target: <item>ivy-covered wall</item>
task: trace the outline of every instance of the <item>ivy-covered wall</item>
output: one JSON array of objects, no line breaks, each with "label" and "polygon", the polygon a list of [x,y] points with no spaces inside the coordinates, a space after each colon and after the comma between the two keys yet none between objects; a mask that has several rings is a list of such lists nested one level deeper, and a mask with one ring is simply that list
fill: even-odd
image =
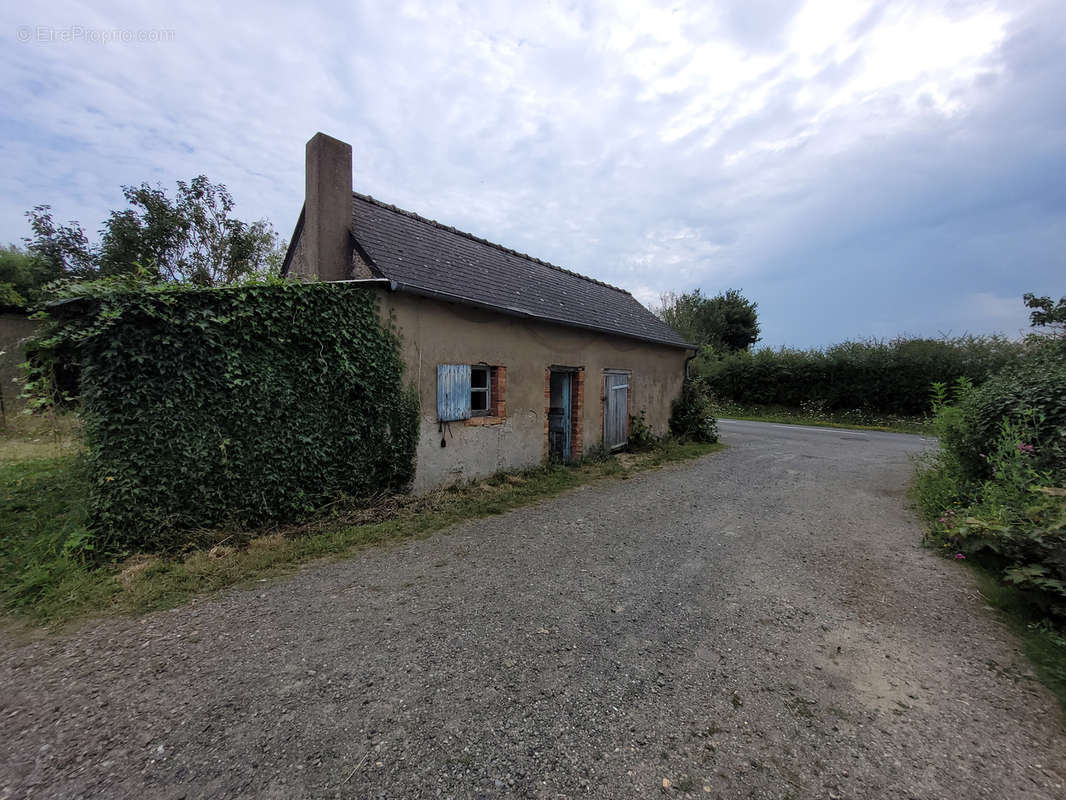
[{"label": "ivy-covered wall", "polygon": [[52,349],[73,347],[80,367],[80,384],[92,479],[91,510],[100,548],[109,551],[170,548],[184,543],[188,531],[224,525],[250,525],[299,519],[342,494],[357,496],[403,489],[413,477],[418,430],[418,397],[405,387],[397,337],[380,322],[375,289],[350,285],[289,283],[216,289],[160,288],[98,293],[53,310]]}]

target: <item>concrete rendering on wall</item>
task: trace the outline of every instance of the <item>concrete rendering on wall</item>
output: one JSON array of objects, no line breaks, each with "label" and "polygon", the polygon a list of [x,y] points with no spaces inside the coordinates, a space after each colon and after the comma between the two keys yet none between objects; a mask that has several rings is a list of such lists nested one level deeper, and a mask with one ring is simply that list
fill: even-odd
[{"label": "concrete rendering on wall", "polygon": [[[421,408],[420,433],[414,491],[543,463],[547,456],[546,372],[553,367],[580,373],[580,398],[574,397],[582,432],[571,458],[577,458],[603,442],[603,386],[606,373],[629,373],[628,405],[630,415],[645,412],[647,422],[656,434],[666,434],[672,401],[679,395],[687,351],[674,347],[506,315],[406,293],[381,290],[380,297],[382,317],[399,335],[407,371],[404,382],[417,387]],[[443,364],[464,364],[506,368],[506,409],[501,416],[482,416],[442,423],[437,418],[437,366]]]},{"label": "concrete rendering on wall", "polygon": [[41,325],[39,321],[29,319],[25,313],[1,313],[0,318],[0,394],[3,411],[8,414],[21,405],[20,395],[22,388],[18,382],[23,376],[20,366],[26,359],[25,342],[35,334]]}]

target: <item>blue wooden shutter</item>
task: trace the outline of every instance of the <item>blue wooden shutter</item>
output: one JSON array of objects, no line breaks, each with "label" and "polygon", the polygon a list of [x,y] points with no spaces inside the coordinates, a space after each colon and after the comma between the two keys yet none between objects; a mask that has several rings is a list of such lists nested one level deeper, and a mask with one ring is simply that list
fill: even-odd
[{"label": "blue wooden shutter", "polygon": [[438,366],[438,390],[437,395],[438,417],[439,421],[448,421],[469,419],[471,415],[470,397],[471,381],[471,369],[469,365],[453,365],[443,364]]}]

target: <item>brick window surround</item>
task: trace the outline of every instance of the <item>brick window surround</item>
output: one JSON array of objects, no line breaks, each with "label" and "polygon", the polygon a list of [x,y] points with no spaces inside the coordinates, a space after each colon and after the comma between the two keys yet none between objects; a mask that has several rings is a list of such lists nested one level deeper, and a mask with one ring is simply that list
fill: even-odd
[{"label": "brick window surround", "polygon": [[571,374],[571,462],[580,459],[583,455],[584,450],[583,431],[583,411],[585,367],[574,367],[555,366],[545,369],[544,456],[546,460],[550,452],[549,436],[550,392],[550,380],[552,372],[567,372]]},{"label": "brick window surround", "polygon": [[502,366],[490,366],[490,409],[487,415],[472,416],[463,423],[468,426],[479,426],[501,424],[506,416],[507,367]]}]

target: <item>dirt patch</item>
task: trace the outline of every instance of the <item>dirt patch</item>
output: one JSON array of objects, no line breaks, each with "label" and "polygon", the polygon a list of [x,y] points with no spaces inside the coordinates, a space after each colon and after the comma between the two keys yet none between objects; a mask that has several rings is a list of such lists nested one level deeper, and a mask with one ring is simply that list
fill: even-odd
[{"label": "dirt patch", "polygon": [[912,709],[928,709],[928,703],[921,695],[923,688],[908,677],[914,673],[906,666],[920,661],[921,654],[909,652],[896,641],[886,647],[882,634],[872,628],[845,623],[826,633],[823,641],[815,648],[823,668],[850,686],[856,698],[868,708],[883,713],[899,714]]},{"label": "dirt patch", "polygon": [[118,571],[115,577],[118,582],[127,587],[136,580],[143,572],[159,562],[157,557],[146,555],[137,555],[128,559],[122,569]]}]

